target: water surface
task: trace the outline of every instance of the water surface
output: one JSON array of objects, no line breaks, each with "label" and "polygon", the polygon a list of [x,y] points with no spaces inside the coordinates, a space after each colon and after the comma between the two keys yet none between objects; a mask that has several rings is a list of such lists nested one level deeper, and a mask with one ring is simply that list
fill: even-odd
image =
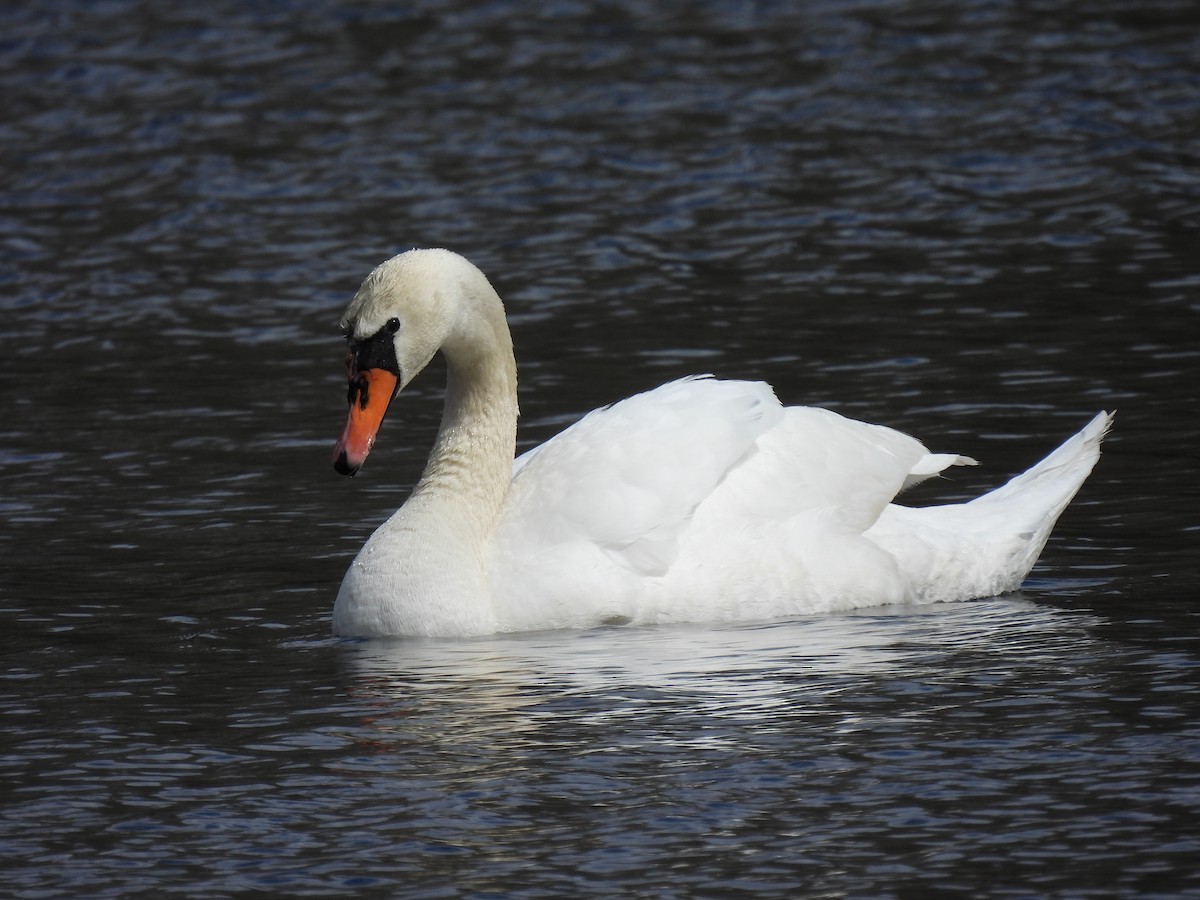
[{"label": "water surface", "polygon": [[[0,398],[1,716],[0,886],[9,897],[322,895],[461,896],[1181,896],[1200,895],[1197,537],[1200,343],[1200,20],[1190,4],[829,3],[549,4],[535,17],[512,3],[422,3],[394,9],[336,3],[216,4],[181,9],[61,1],[0,11]],[[399,400],[362,476],[339,480],[328,463],[345,398],[336,320],[361,277],[394,251],[431,244],[453,247],[484,267],[508,303],[521,374],[522,448],[539,442],[592,407],[694,371],[770,380],[785,402],[815,404],[903,429],[984,464],[920,490],[913,503],[969,497],[1027,466],[1103,407],[1119,411],[1105,454],[1020,596],[719,628],[606,629],[461,642],[337,642],[328,617],[341,573],[368,533],[407,496],[436,429],[442,389],[436,367]]]}]

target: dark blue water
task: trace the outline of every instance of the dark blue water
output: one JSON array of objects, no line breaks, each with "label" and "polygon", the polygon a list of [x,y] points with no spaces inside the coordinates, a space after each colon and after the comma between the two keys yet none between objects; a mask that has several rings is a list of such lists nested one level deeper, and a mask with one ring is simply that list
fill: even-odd
[{"label": "dark blue water", "polygon": [[[352,894],[413,897],[1200,896],[1200,576],[1196,565],[1200,522],[1200,17],[1191,3],[614,3],[362,5],[305,3],[171,5],[65,1],[0,9],[0,717],[0,893],[15,898]],[[769,380],[785,402],[822,405],[905,430],[984,464],[921,491],[930,503],[970,496],[1027,466],[1102,407],[1119,410],[1104,458],[1057,530],[1023,594],[979,602],[719,628],[608,629],[462,642],[337,642],[328,635],[331,604],[347,561],[418,476],[440,414],[440,373],[432,370],[400,399],[361,478],[338,479],[328,462],[346,402],[337,317],[365,272],[395,251],[437,244],[463,252],[489,274],[508,304],[521,373],[522,447],[542,440],[590,408],[692,371]]]}]

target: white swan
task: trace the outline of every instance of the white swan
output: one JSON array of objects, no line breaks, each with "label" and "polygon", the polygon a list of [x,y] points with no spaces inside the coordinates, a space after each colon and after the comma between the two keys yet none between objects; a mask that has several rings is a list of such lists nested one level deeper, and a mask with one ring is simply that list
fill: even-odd
[{"label": "white swan", "polygon": [[1056,520],[1092,469],[1112,416],[1104,412],[1032,469],[969,503],[922,508],[890,504],[901,489],[953,465],[974,464],[968,457],[931,453],[911,436],[814,408],[782,407],[767,384],[699,378],[676,381],[593,412],[556,437],[513,461],[518,410],[514,354],[501,300],[482,273],[462,257],[445,250],[413,250],[383,263],[366,278],[341,320],[348,342],[349,418],[333,455],[338,472],[353,475],[364,462],[390,401],[441,349],[448,371],[443,421],[423,475],[407,502],[365,543],[342,582],[332,617],[338,635],[468,635],[627,623],[748,620],[882,604],[971,599],[1016,589],[1034,564]]}]

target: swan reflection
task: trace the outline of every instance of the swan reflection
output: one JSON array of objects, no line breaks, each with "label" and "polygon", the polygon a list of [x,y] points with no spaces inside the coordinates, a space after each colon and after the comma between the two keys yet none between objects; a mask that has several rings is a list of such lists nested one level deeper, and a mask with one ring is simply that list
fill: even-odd
[{"label": "swan reflection", "polygon": [[408,639],[374,640],[347,644],[345,658],[355,694],[371,711],[372,739],[479,748],[555,743],[587,753],[616,734],[648,729],[670,744],[705,745],[742,738],[748,731],[819,724],[839,732],[863,727],[873,708],[898,695],[928,690],[931,703],[971,703],[971,692],[1019,673],[1027,683],[1060,681],[1072,665],[1086,665],[1094,620],[1090,615],[1048,608],[1012,595],[1000,599],[925,607],[895,607],[761,624],[718,627],[607,628],[498,637],[466,641]]}]

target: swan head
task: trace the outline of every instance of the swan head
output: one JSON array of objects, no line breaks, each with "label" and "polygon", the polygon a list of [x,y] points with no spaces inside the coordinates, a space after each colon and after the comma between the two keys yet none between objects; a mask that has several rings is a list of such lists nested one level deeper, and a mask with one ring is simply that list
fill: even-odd
[{"label": "swan head", "polygon": [[339,326],[347,342],[346,363],[349,411],[346,426],[333,451],[334,468],[341,474],[354,475],[365,461],[392,400],[432,359],[441,348],[449,355],[462,355],[460,347],[474,347],[480,340],[477,330],[477,298],[492,296],[503,320],[503,308],[483,274],[467,260],[449,250],[412,250],[393,257],[375,268],[362,283],[343,315]]}]

